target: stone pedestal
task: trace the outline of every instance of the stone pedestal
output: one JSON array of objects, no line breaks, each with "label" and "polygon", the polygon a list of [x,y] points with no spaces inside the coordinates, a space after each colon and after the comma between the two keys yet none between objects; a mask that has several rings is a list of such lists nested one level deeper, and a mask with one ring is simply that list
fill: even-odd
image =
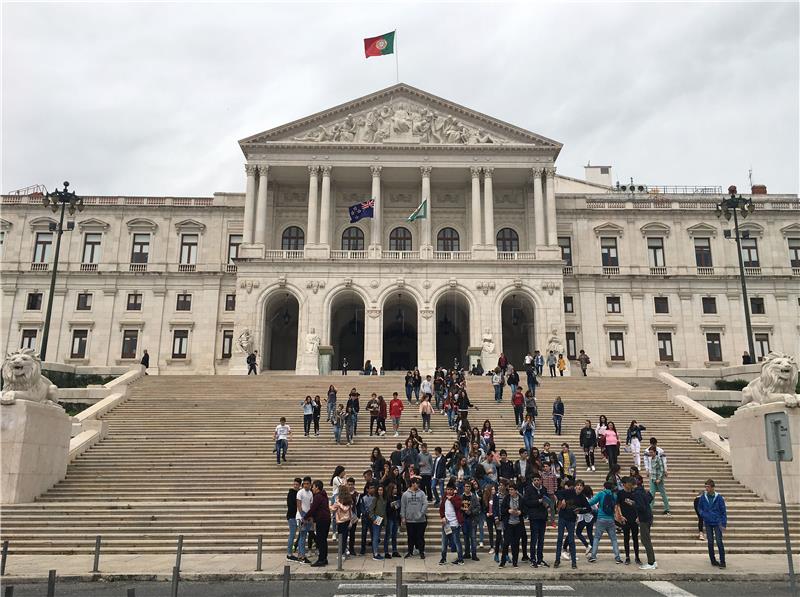
[{"label": "stone pedestal", "polygon": [[299,355],[296,373],[298,375],[320,375],[319,360],[319,353],[315,350],[313,353],[305,352]]},{"label": "stone pedestal", "polygon": [[765,415],[769,413],[784,411],[788,414],[794,461],[782,463],[782,471],[786,501],[790,504],[800,504],[800,467],[797,462],[800,457],[800,409],[787,407],[780,403],[776,403],[737,410],[729,420],[728,427],[732,472],[736,479],[768,502],[778,503],[779,497],[775,464],[767,459]]},{"label": "stone pedestal", "polygon": [[59,407],[22,400],[13,404],[0,406],[0,435],[1,473],[0,495],[2,503],[24,503],[32,501],[65,477],[68,463],[71,428],[71,418]]},{"label": "stone pedestal", "polygon": [[326,245],[318,244],[310,245],[306,244],[304,248],[305,254],[305,259],[330,259],[330,246]]},{"label": "stone pedestal", "polygon": [[330,375],[332,368],[333,346],[319,346],[319,375]]},{"label": "stone pedestal", "polygon": [[259,243],[244,244],[240,244],[238,256],[243,259],[263,259],[265,255],[265,248],[263,244]]}]

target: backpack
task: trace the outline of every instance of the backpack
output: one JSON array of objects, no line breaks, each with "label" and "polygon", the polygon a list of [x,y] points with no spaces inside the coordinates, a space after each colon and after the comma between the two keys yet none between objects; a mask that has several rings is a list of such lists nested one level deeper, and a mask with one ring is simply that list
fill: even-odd
[{"label": "backpack", "polygon": [[615,513],[615,501],[612,493],[610,491],[605,493],[601,503],[601,507],[603,512],[606,516],[613,517]]}]

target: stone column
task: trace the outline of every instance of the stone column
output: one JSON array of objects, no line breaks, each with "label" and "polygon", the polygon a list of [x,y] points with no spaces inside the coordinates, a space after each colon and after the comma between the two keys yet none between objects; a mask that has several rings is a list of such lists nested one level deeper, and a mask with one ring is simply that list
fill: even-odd
[{"label": "stone column", "polygon": [[545,168],[546,182],[546,200],[547,222],[547,244],[550,246],[557,246],[557,229],[556,212],[554,184],[555,168]]},{"label": "stone column", "polygon": [[254,242],[264,244],[266,243],[267,204],[268,171],[269,165],[259,165],[259,179],[257,195],[257,199],[255,213],[255,233]]},{"label": "stone column", "polygon": [[322,173],[320,212],[319,244],[323,245],[329,245],[330,223],[330,182],[331,166],[326,165],[321,167]]},{"label": "stone column", "polygon": [[535,231],[535,244],[538,246],[546,246],[545,223],[546,214],[544,207],[542,188],[542,180],[543,168],[533,168],[534,211]]},{"label": "stone column", "polygon": [[381,176],[382,166],[371,166],[372,182],[371,197],[374,201],[373,215],[370,238],[370,249],[379,251],[382,244],[382,214],[381,191]]},{"label": "stone column", "polygon": [[427,200],[426,209],[426,217],[422,220],[421,229],[422,232],[420,246],[421,255],[432,258],[432,252],[433,248],[431,235],[432,229],[431,219],[432,217],[432,211],[430,185],[430,180],[431,166],[422,166],[420,169],[422,178],[421,195],[421,203]]},{"label": "stone column", "polygon": [[484,244],[488,247],[494,247],[496,244],[495,239],[493,205],[493,186],[492,182],[493,168],[483,168],[484,180],[484,221],[485,231]]},{"label": "stone column", "polygon": [[480,180],[481,167],[470,167],[472,186],[471,209],[471,228],[472,248],[476,248],[482,244],[481,211]]},{"label": "stone column", "polygon": [[306,232],[305,245],[315,245],[318,241],[318,176],[319,166],[308,166],[309,176],[308,211],[307,230]]},{"label": "stone column", "polygon": [[245,203],[244,225],[243,232],[243,244],[253,244],[254,234],[256,199],[255,195],[257,166],[253,164],[245,164],[245,168],[247,176],[247,181]]}]

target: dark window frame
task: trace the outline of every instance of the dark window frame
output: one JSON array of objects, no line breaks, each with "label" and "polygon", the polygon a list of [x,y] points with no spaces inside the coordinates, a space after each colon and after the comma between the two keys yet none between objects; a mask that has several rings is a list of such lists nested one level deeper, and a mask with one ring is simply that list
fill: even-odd
[{"label": "dark window frame", "polygon": [[[75,359],[86,359],[86,351],[88,343],[88,339],[89,329],[74,329],[73,331],[70,349],[70,358]],[[78,350],[76,350],[76,340],[78,343]],[[82,338],[78,335],[82,333]]]},{"label": "dark window frame", "polygon": [[93,293],[78,293],[76,303],[76,310],[81,311],[92,311]]},{"label": "dark window frame", "polygon": [[304,250],[305,238],[303,229],[297,226],[289,226],[283,230],[281,237],[281,250]]},{"label": "dark window frame", "polygon": [[460,251],[460,236],[457,230],[451,227],[444,227],[438,231],[436,240],[437,246],[437,251],[448,252]]},{"label": "dark window frame", "polygon": [[410,230],[403,226],[398,226],[391,230],[389,237],[389,251],[413,251],[413,236]]},{"label": "dark window frame", "polygon": [[503,252],[519,252],[520,248],[519,235],[517,231],[509,226],[499,229],[496,235],[496,246],[498,251]]}]

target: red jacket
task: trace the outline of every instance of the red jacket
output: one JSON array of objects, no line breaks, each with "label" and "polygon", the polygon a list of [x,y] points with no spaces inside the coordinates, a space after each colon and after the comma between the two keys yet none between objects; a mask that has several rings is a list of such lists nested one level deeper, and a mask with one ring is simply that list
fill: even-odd
[{"label": "red jacket", "polygon": [[389,410],[390,416],[396,418],[401,416],[404,408],[403,402],[399,398],[395,398],[390,401]]},{"label": "red jacket", "polygon": [[518,391],[513,395],[512,400],[512,404],[517,407],[522,406],[524,403],[524,395],[519,391]]},{"label": "red jacket", "polygon": [[456,513],[457,518],[459,525],[463,525],[464,521],[464,517],[462,509],[462,502],[461,497],[455,494],[450,498],[445,498],[441,503],[439,509],[440,518],[445,518],[445,505],[448,499],[451,501]]}]

